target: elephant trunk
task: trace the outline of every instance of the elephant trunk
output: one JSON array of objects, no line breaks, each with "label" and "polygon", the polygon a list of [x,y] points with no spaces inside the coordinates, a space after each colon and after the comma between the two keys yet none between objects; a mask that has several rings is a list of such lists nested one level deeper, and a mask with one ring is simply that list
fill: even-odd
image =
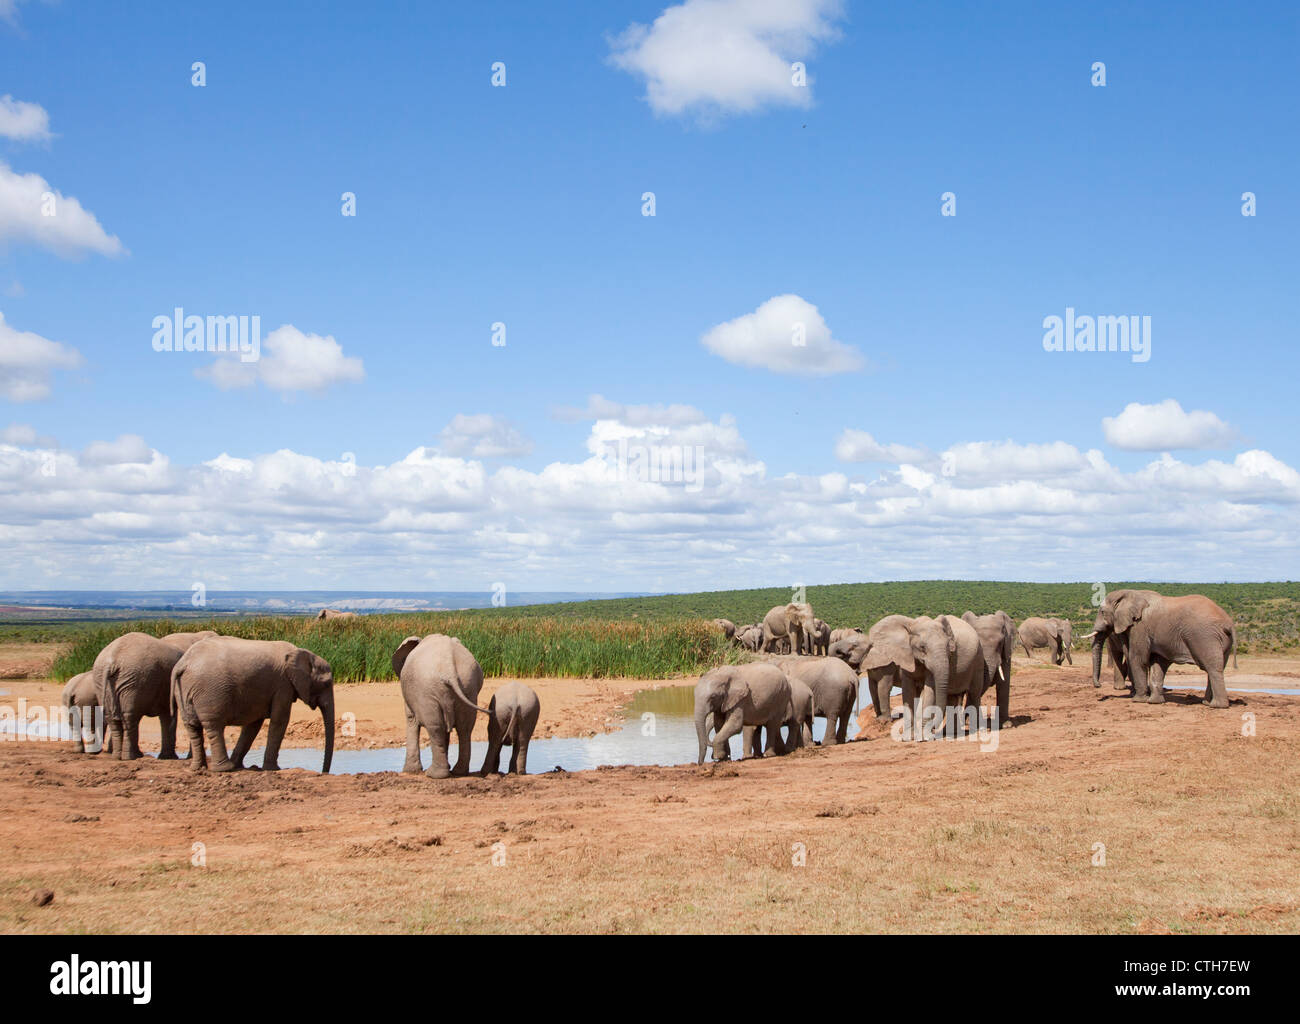
[{"label": "elephant trunk", "polygon": [[707,705],[701,702],[695,708],[695,723],[698,741],[698,757],[697,764],[703,764],[706,748],[708,743],[709,721],[710,711]]},{"label": "elephant trunk", "polygon": [[1105,637],[1100,633],[1096,633],[1093,638],[1091,643],[1092,665],[1092,679],[1094,688],[1100,688],[1101,684],[1100,680],[1100,676],[1103,648],[1105,641]]},{"label": "elephant trunk", "polygon": [[321,699],[318,706],[321,712],[325,735],[322,774],[329,774],[331,766],[334,744],[335,718],[333,693],[332,692]]},{"label": "elephant trunk", "polygon": [[938,738],[946,727],[946,723],[949,683],[949,675],[948,668],[946,664],[933,674],[935,699],[937,710],[936,722],[934,724],[934,738]]}]

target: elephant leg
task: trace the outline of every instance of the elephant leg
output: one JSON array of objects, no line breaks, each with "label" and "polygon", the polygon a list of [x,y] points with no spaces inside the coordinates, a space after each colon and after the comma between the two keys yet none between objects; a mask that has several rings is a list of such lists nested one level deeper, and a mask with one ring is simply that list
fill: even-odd
[{"label": "elephant leg", "polygon": [[172,760],[177,759],[176,746],[176,737],[177,727],[175,718],[171,714],[170,709],[165,702],[160,718],[161,744],[160,752],[158,756],[158,760]]},{"label": "elephant leg", "polygon": [[204,730],[212,755],[211,771],[220,773],[236,771],[238,767],[230,760],[225,742],[224,729],[219,726],[207,726]]},{"label": "elephant leg", "polygon": [[122,728],[124,740],[122,758],[124,760],[133,760],[141,757],[141,752],[139,746],[139,717],[133,714],[123,713]]},{"label": "elephant leg", "polygon": [[205,768],[207,764],[203,732],[201,727],[198,723],[192,724],[186,723],[186,729],[190,744],[190,758],[194,772]]},{"label": "elephant leg", "polygon": [[421,726],[418,718],[414,715],[409,706],[405,706],[405,710],[407,730],[406,743],[406,755],[403,769],[403,773],[419,773],[423,771],[420,752],[420,736]]},{"label": "elephant leg", "polygon": [[744,712],[742,707],[737,706],[723,721],[715,733],[713,741],[714,761],[723,761],[729,759],[729,742],[731,738],[742,731],[743,725]]},{"label": "elephant leg", "polygon": [[876,711],[877,717],[891,717],[891,693],[895,679],[892,673],[887,673],[877,679],[872,687],[873,704]]},{"label": "elephant leg", "polygon": [[[825,716],[825,726],[822,743],[823,746],[835,745],[844,741],[841,737],[837,728],[837,715],[832,711],[828,711]],[[841,714],[838,719],[846,728],[847,723]],[[812,741],[810,731],[808,739],[810,745]]]},{"label": "elephant leg", "polygon": [[742,730],[742,758],[747,759],[756,756],[754,751],[755,743],[755,732],[757,729],[760,733],[759,739],[761,743],[761,727],[748,726],[744,726]]},{"label": "elephant leg", "polygon": [[242,769],[245,755],[247,754],[261,729],[265,719],[259,719],[254,723],[243,726],[236,744],[230,756],[231,760],[238,768]]},{"label": "elephant leg", "polygon": [[458,749],[456,764],[452,770],[452,774],[458,776],[468,775],[472,749],[472,734],[475,716],[467,714],[465,718],[458,717],[455,727]]},{"label": "elephant leg", "polygon": [[798,727],[797,722],[791,726],[791,743],[788,747],[783,739],[781,731],[782,721],[779,717],[771,720],[764,726],[765,732],[763,754],[770,755],[782,756],[790,749],[797,745]]},{"label": "elephant leg", "polygon": [[511,769],[519,775],[527,774],[527,755],[530,738],[516,737],[512,748]]},{"label": "elephant leg", "polygon": [[292,697],[277,697],[272,704],[263,764],[263,771],[279,771],[278,754],[290,719],[292,704]]},{"label": "elephant leg", "polygon": [[1009,670],[1004,668],[1003,675],[997,682],[996,689],[998,720],[994,727],[999,729],[1010,723],[1009,700],[1009,691],[1010,685]]},{"label": "elephant leg", "polygon": [[939,732],[942,727],[942,720],[946,712],[946,706],[939,706],[936,686],[932,679],[928,679],[922,688],[920,724],[920,738],[927,740],[939,738]]},{"label": "elephant leg", "polygon": [[[1216,708],[1227,708],[1229,704],[1224,673],[1228,656],[1227,652],[1213,651],[1206,659],[1198,659],[1198,663],[1207,670],[1207,687],[1202,702],[1208,706]],[[1194,650],[1193,655],[1198,655]]]},{"label": "elephant leg", "polygon": [[429,728],[431,752],[431,765],[424,775],[433,779],[442,779],[449,778],[452,773],[449,766],[448,754],[450,731],[443,723],[439,722],[436,728]]},{"label": "elephant leg", "polygon": [[1157,704],[1165,702],[1164,691],[1164,677],[1169,663],[1160,661],[1153,661],[1149,668],[1148,679],[1148,692],[1147,703]]}]

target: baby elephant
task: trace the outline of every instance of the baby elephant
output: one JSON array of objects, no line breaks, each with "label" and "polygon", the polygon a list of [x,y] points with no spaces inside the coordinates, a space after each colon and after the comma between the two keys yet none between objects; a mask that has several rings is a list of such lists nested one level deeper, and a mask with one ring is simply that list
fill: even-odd
[{"label": "baby elephant", "polygon": [[526,775],[527,754],[530,741],[539,717],[540,703],[536,692],[526,685],[512,681],[501,686],[492,697],[488,707],[488,747],[481,774],[498,771],[502,745],[512,747],[508,771]]}]

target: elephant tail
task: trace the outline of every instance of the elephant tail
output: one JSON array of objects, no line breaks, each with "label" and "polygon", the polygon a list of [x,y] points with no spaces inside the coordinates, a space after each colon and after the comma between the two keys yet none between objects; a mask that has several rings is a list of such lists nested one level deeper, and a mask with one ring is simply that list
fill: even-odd
[{"label": "elephant tail", "polygon": [[1228,633],[1231,644],[1232,666],[1236,670],[1238,666],[1237,661],[1237,640],[1235,627],[1229,627]]},{"label": "elephant tail", "polygon": [[449,685],[456,698],[463,703],[479,712],[490,715],[492,713],[489,709],[479,706],[468,698],[461,688],[457,679],[453,675],[448,678]]}]

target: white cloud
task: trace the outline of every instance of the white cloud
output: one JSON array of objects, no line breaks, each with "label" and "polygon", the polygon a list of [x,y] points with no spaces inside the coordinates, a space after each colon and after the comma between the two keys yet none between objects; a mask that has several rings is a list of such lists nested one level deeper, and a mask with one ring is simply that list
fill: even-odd
[{"label": "white cloud", "polygon": [[[232,588],[468,589],[507,579],[514,589],[677,590],[902,578],[1120,579],[1295,578],[1300,568],[1293,536],[1300,495],[1300,472],[1265,450],[1244,451],[1230,461],[1183,462],[1167,453],[1132,473],[1110,466],[1099,451],[1080,451],[1067,443],[966,442],[863,475],[827,472],[773,476],[750,451],[735,419],[683,406],[632,406],[601,400],[584,445],[536,471],[420,446],[387,465],[361,465],[288,450],[237,456],[218,450],[198,465],[179,466],[131,435],[80,451],[34,449],[32,428],[15,427],[0,436],[0,587],[147,587],[188,591],[194,579]],[[688,456],[691,479],[651,478],[626,456],[636,449]],[[882,454],[903,455],[902,446],[881,446]],[[944,475],[944,456],[951,452],[954,473]],[[492,434],[492,430],[463,429],[466,437]]]},{"label": "white cloud", "polygon": [[11,95],[0,96],[0,137],[26,142],[37,141],[46,141],[51,138],[48,113],[38,104],[30,102],[14,100]]},{"label": "white cloud", "polygon": [[1167,451],[1183,449],[1202,449],[1223,448],[1236,439],[1236,432],[1215,414],[1208,411],[1185,412],[1178,401],[1171,398],[1156,404],[1129,403],[1117,417],[1104,417],[1102,424],[1107,441],[1115,447],[1136,451]]},{"label": "white cloud", "polygon": [[154,451],[137,435],[121,435],[114,441],[96,441],[87,446],[81,457],[82,463],[89,466],[106,465],[146,464],[153,462]]},{"label": "white cloud", "polygon": [[83,208],[76,198],[64,196],[36,173],[22,174],[13,171],[5,162],[0,162],[0,243],[12,240],[37,244],[65,257],[73,257],[89,251],[111,256],[123,255],[126,251],[118,238],[107,233],[93,214]]},{"label": "white cloud", "polygon": [[533,449],[533,442],[503,418],[488,414],[457,414],[439,435],[439,449],[448,455],[476,458],[497,458],[529,455]]},{"label": "white cloud", "polygon": [[701,423],[708,419],[702,411],[688,405],[679,404],[669,405],[656,404],[628,405],[610,400],[599,394],[592,394],[584,408],[562,407],[556,410],[557,418],[567,421],[579,421],[601,419],[611,419],[634,426],[645,426],[649,425],[668,426]]},{"label": "white cloud", "polygon": [[925,449],[892,443],[882,444],[878,442],[867,432],[850,428],[842,432],[835,445],[835,455],[841,462],[880,463],[925,462],[933,459],[933,455]]},{"label": "white cloud", "polygon": [[302,391],[319,393],[338,383],[363,380],[365,376],[362,359],[343,355],[343,348],[333,337],[306,333],[287,323],[273,331],[263,340],[260,360],[244,363],[236,352],[222,357],[208,366],[196,371],[196,375],[210,380],[221,389],[253,387],[259,381],[270,389],[284,393]]},{"label": "white cloud", "polygon": [[657,115],[678,115],[694,112],[706,118],[723,114],[750,113],[771,105],[805,107],[811,104],[811,85],[794,85],[791,63],[808,59],[818,44],[838,37],[833,22],[841,15],[842,5],[838,0],[688,0],[664,10],[651,26],[635,23],[611,41],[611,63],[645,80],[647,101]]},{"label": "white cloud", "polygon": [[786,294],[768,299],[754,311],[713,327],[702,337],[701,342],[708,350],[737,365],[765,368],[774,372],[804,375],[826,375],[861,370],[866,363],[859,351],[833,338],[819,310],[798,295]]},{"label": "white cloud", "polygon": [[0,396],[15,402],[33,401],[47,397],[50,392],[50,379],[54,370],[75,368],[81,364],[81,356],[75,349],[58,342],[48,340],[34,333],[18,331],[8,325],[0,313]]}]

